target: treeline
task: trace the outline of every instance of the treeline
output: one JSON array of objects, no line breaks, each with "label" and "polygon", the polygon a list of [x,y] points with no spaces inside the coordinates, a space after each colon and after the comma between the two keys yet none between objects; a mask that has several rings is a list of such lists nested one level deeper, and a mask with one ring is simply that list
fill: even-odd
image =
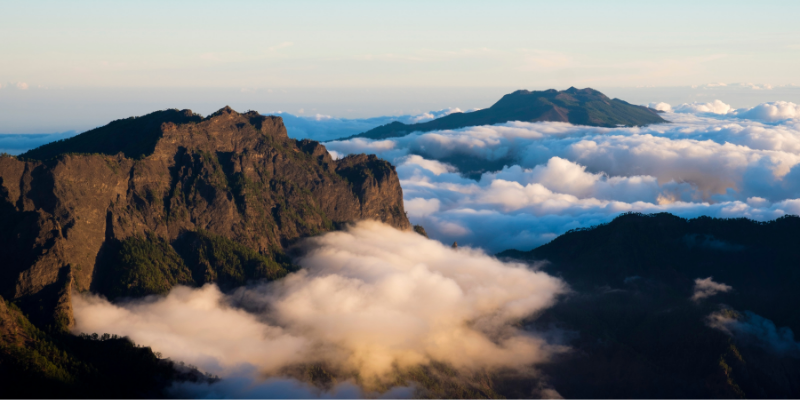
[{"label": "treeline", "polygon": [[217,378],[201,374],[195,369],[176,365],[172,361],[160,359],[149,347],[139,347],[127,338],[106,334],[83,335],[77,336],[64,333],[47,333],[34,326],[13,303],[0,299],[0,392],[0,398],[128,398],[163,397],[167,394],[165,390],[175,381],[213,381]]}]

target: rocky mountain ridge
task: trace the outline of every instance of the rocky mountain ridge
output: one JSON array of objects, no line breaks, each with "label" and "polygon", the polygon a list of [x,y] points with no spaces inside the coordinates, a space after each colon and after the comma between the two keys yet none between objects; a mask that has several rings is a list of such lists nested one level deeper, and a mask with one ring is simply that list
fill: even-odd
[{"label": "rocky mountain ridge", "polygon": [[[104,292],[97,277],[106,273],[125,241],[135,239],[170,244],[190,233],[198,233],[207,244],[209,257],[201,257],[190,267],[213,280],[218,274],[213,258],[221,254],[214,244],[242,260],[238,270],[227,274],[243,279],[260,277],[258,269],[276,271],[277,265],[263,265],[280,259],[285,250],[300,238],[335,229],[343,224],[360,219],[376,219],[401,229],[411,229],[403,208],[401,185],[392,165],[373,156],[355,155],[334,161],[324,147],[315,141],[290,139],[280,117],[265,117],[253,111],[241,114],[227,107],[205,118],[186,110],[159,111],[145,116],[120,120],[74,137],[43,146],[16,157],[0,155],[0,259],[4,260],[0,273],[0,295],[19,304],[34,322],[67,328],[72,324],[70,290]],[[153,270],[145,270],[125,284],[129,287],[167,287],[181,280],[170,276],[160,255],[149,261]]]}]

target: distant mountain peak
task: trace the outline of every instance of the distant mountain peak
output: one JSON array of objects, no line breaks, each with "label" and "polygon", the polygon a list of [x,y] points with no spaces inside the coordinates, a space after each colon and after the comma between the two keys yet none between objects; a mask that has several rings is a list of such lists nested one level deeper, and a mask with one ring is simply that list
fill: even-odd
[{"label": "distant mountain peak", "polygon": [[666,122],[656,111],[643,106],[633,105],[618,99],[611,99],[599,91],[589,88],[580,89],[571,87],[563,91],[552,89],[540,91],[518,90],[505,95],[489,108],[483,109],[468,113],[454,113],[424,123],[404,124],[396,121],[353,136],[377,139],[405,136],[413,132],[423,132],[463,128],[473,126],[501,124],[512,121],[532,122],[553,121],[582,125],[606,127],[629,126],[639,126]]}]

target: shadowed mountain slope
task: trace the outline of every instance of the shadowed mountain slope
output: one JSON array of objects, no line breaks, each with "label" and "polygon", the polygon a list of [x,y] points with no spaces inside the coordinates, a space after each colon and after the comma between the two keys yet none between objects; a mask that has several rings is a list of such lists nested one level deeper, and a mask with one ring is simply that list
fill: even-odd
[{"label": "shadowed mountain slope", "polygon": [[162,125],[166,123],[177,125],[200,122],[202,117],[187,110],[181,110],[172,109],[154,112],[140,117],[133,117],[114,121],[105,126],[88,131],[76,136],[49,143],[20,154],[19,158],[43,160],[49,159],[61,154],[71,153],[98,154],[115,155],[122,152],[127,158],[142,158],[152,153],[163,134]]},{"label": "shadowed mountain slope", "polygon": [[[800,330],[800,291],[800,248],[796,244],[800,231],[800,217],[788,216],[764,223],[745,219],[716,219],[705,217],[688,220],[664,213],[651,215],[625,214],[602,226],[568,232],[547,244],[530,251],[508,250],[497,256],[539,262],[543,271],[562,277],[575,290],[530,324],[537,329],[559,329],[569,337],[572,350],[542,368],[559,394],[569,398],[742,398],[798,397],[800,393],[800,343],[796,342],[792,333]],[[710,277],[714,282],[731,286],[708,296],[695,296],[696,280]]]},{"label": "shadowed mountain slope", "polygon": [[619,99],[610,99],[600,92],[589,88],[579,89],[572,87],[563,91],[557,91],[553,89],[542,91],[534,91],[520,90],[506,95],[489,108],[467,113],[455,113],[426,122],[408,125],[397,121],[375,128],[349,138],[361,137],[372,139],[382,139],[405,136],[413,132],[423,132],[456,129],[474,126],[499,124],[511,121],[533,122],[548,121],[567,122],[573,124],[605,127],[628,126],[638,126],[666,122],[656,111],[646,107],[633,105]]}]

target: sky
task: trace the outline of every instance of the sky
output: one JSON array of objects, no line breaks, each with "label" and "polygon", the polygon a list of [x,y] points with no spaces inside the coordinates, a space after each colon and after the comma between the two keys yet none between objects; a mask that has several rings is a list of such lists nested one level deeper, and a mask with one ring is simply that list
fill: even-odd
[{"label": "sky", "polygon": [[721,100],[740,108],[772,100],[760,92],[779,89],[788,92],[780,99],[800,102],[796,72],[800,64],[800,29],[795,22],[800,3],[775,1],[760,3],[729,1],[651,3],[635,2],[464,2],[332,2],[310,1],[276,2],[188,2],[184,1],[94,2],[3,1],[0,50],[0,133],[49,133],[89,129],[116,119],[167,108],[189,108],[206,115],[228,104],[238,109],[353,118],[414,114],[451,107],[484,109],[510,90],[591,87],[638,104],[662,100],[672,104],[692,101],[708,94],[702,91],[720,83],[730,85]]}]

